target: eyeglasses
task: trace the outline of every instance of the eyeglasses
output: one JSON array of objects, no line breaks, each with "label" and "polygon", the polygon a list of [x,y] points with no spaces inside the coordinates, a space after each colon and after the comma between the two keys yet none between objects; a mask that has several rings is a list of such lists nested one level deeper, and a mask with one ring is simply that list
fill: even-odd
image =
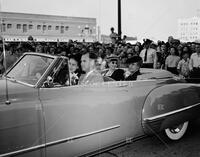
[{"label": "eyeglasses", "polygon": [[115,61],[111,61],[112,64],[117,64],[117,62]]}]

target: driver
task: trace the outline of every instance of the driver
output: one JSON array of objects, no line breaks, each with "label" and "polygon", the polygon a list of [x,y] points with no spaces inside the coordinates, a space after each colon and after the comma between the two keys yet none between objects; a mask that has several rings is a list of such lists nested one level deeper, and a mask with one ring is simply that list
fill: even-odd
[{"label": "driver", "polygon": [[125,72],[125,80],[127,81],[136,80],[138,75],[141,75],[140,70],[140,69],[142,65],[142,58],[138,56],[134,56],[132,57],[128,59],[127,59],[126,63],[128,66],[128,71]]}]

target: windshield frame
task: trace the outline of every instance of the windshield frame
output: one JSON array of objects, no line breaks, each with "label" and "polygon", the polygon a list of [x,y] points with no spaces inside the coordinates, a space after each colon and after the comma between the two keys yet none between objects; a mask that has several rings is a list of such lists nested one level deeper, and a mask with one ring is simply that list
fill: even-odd
[{"label": "windshield frame", "polygon": [[[11,69],[10,67],[4,74],[3,77],[8,79],[10,81],[19,83],[30,87],[34,87],[37,88],[39,83],[40,81],[41,83],[41,81],[46,74],[53,65],[57,57],[52,55],[47,54],[43,54],[32,52],[26,52],[28,53],[24,53],[17,61],[17,62],[14,63],[12,67],[11,65]],[[52,61],[48,67],[37,81],[34,85],[30,84],[26,82],[21,81],[14,78],[10,78],[7,76],[14,68],[25,56],[28,56],[26,55],[37,56],[38,56],[50,58],[52,59]]]}]

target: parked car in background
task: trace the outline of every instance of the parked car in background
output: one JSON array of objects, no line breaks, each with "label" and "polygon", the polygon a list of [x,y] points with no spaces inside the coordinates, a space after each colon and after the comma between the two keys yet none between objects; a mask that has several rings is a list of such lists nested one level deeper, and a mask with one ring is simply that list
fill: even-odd
[{"label": "parked car in background", "polygon": [[141,76],[135,81],[110,81],[88,85],[64,85],[60,83],[58,75],[64,69],[66,74],[65,79],[69,79],[68,64],[68,60],[66,57],[35,53],[28,53],[24,54],[3,76],[0,83],[0,157],[12,156],[16,155],[21,156],[27,156],[40,157],[44,156],[51,157],[59,156],[60,157],[92,155],[106,151],[120,145],[134,141],[149,135],[155,134],[163,131],[170,140],[178,140],[182,138],[186,131],[191,120],[198,118],[200,111],[200,85],[187,83],[165,70],[145,69],[141,69]]}]

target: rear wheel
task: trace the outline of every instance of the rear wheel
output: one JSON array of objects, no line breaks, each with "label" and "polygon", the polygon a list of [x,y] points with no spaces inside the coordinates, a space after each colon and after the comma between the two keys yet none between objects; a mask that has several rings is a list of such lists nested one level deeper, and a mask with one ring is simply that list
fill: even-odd
[{"label": "rear wheel", "polygon": [[178,140],[182,138],[186,132],[188,127],[189,122],[187,121],[183,123],[170,128],[165,129],[165,133],[168,138],[172,140]]}]

